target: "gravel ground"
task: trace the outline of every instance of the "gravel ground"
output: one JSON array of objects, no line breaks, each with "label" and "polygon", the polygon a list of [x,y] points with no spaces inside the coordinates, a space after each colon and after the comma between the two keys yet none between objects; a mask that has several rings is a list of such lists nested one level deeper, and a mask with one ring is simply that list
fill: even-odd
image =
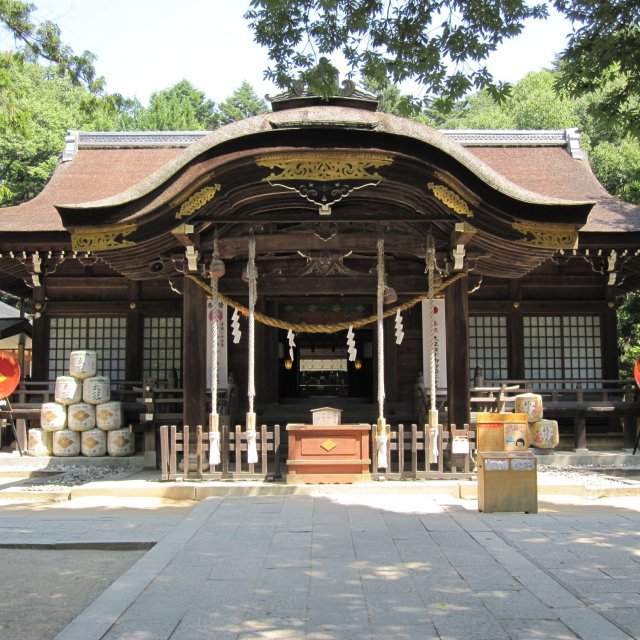
[{"label": "gravel ground", "polygon": [[[564,467],[538,464],[538,474],[544,479],[571,484],[582,484],[589,487],[599,487],[629,485],[640,482],[640,455],[637,460],[633,459],[625,466],[617,467],[598,467],[594,466]],[[55,467],[47,468],[47,472],[52,472],[50,477],[38,477],[25,480],[20,489],[31,492],[61,490],[95,481],[124,479],[140,471],[138,468],[110,466],[103,467],[67,466],[62,464]]]},{"label": "gravel ground", "polygon": [[52,471],[52,476],[45,478],[39,477],[26,480],[23,488],[28,491],[48,491],[66,488],[101,480],[113,480],[124,479],[142,470],[137,468],[109,466],[105,467],[79,466],[70,466],[60,465],[56,467],[48,467],[47,472]]}]

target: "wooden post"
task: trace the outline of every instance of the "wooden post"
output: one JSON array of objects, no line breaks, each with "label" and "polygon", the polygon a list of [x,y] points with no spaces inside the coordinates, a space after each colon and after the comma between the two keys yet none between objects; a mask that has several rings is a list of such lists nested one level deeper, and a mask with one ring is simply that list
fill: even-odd
[{"label": "wooden post", "polygon": [[184,403],[183,416],[184,424],[196,425],[206,423],[206,390],[207,386],[206,373],[206,332],[207,320],[206,293],[191,278],[184,278],[183,316],[183,369],[182,376],[184,384]]},{"label": "wooden post", "polygon": [[448,414],[449,424],[464,424],[470,422],[470,379],[469,356],[468,280],[468,276],[465,275],[454,282],[445,291],[446,313],[446,339],[447,351],[446,355],[448,398]]},{"label": "wooden post", "polygon": [[126,335],[125,378],[126,381],[133,381],[142,380],[143,371],[142,360],[142,326],[139,308],[140,288],[140,282],[129,281],[129,288]]},{"label": "wooden post", "polygon": [[44,286],[33,288],[33,300],[35,312],[33,321],[32,338],[32,379],[35,381],[47,381],[49,373],[48,368],[49,322],[45,312],[45,305],[46,299]]}]

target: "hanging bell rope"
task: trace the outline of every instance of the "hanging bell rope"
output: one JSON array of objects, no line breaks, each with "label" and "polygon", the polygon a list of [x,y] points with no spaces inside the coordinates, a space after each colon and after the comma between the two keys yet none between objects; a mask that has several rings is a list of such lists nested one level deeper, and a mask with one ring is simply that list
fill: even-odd
[{"label": "hanging bell rope", "polygon": [[384,413],[385,386],[384,381],[384,297],[386,286],[384,260],[384,241],[380,238],[377,243],[377,285],[376,308],[378,362],[378,414],[376,438],[378,469],[387,469],[388,437],[387,428]]},{"label": "hanging bell rope", "polygon": [[[297,333],[336,333],[343,330],[347,330],[351,326],[356,329],[371,325],[377,321],[377,313],[358,320],[349,320],[344,322],[325,324],[294,323],[274,318],[258,312],[254,312],[255,320],[267,326],[285,330],[291,330]],[[384,318],[392,316],[398,311],[406,311],[429,297],[429,292],[414,297],[406,302],[384,311]],[[219,300],[244,316],[249,317],[249,309],[225,295],[219,292]],[[461,272],[454,275],[434,288],[434,295],[438,296],[449,286],[466,274]],[[211,287],[194,274],[184,273],[185,277],[192,279],[211,296]]]},{"label": "hanging bell rope", "polygon": [[216,265],[219,260],[217,237],[214,240],[214,249],[211,266],[211,383],[211,411],[209,423],[209,463],[211,467],[220,464],[220,444],[219,417],[217,409],[218,375],[218,348],[219,324],[218,309],[219,305],[218,280]]},{"label": "hanging bell rope", "polygon": [[248,372],[248,412],[246,418],[247,460],[249,464],[258,463],[256,439],[256,415],[254,411],[255,385],[255,308],[257,297],[257,273],[255,257],[256,253],[256,243],[252,233],[249,242],[249,258],[247,268],[249,289],[248,330],[248,349],[249,353]]},{"label": "hanging bell rope", "polygon": [[428,345],[430,376],[430,408],[428,414],[428,420],[430,437],[429,456],[429,463],[433,463],[437,462],[438,452],[437,446],[438,430],[438,412],[436,406],[436,335],[434,323],[435,323],[435,288],[434,279],[436,263],[436,254],[433,236],[429,234],[426,256],[426,264],[428,287]]}]

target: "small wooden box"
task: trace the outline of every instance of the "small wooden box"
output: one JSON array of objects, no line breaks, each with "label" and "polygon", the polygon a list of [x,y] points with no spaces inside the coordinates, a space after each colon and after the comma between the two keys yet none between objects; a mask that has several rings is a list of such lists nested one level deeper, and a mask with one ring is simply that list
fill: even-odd
[{"label": "small wooden box", "polygon": [[537,463],[535,455],[529,451],[515,452],[493,451],[495,452],[479,452],[477,460],[478,488],[478,510],[482,512],[514,512],[537,513],[538,509],[537,486]]},{"label": "small wooden box", "polygon": [[[528,416],[524,413],[478,413],[476,418],[477,434],[477,451],[480,452],[484,451],[527,450],[529,445],[528,430]],[[511,442],[510,434],[514,432],[514,426],[518,427],[517,432],[525,434],[522,442]],[[508,425],[509,433],[505,434],[505,425]],[[509,443],[507,443],[507,436],[509,436]]]},{"label": "small wooden box", "polygon": [[341,425],[341,417],[342,411],[341,409],[326,407],[311,409],[312,419],[312,424],[315,425],[325,426],[330,425]]}]

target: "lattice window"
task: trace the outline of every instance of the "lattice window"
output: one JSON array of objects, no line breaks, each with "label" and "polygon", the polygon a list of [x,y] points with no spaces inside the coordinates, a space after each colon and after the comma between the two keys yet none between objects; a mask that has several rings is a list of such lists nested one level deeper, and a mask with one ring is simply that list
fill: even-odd
[{"label": "lattice window", "polygon": [[526,379],[597,379],[602,377],[602,346],[600,317],[591,315],[579,316],[523,316],[524,340],[524,362]]},{"label": "lattice window", "polygon": [[69,374],[69,357],[72,350],[95,350],[97,354],[97,375],[106,376],[113,380],[124,380],[125,374],[126,348],[126,317],[91,317],[77,318],[50,318],[49,366],[49,380],[55,380],[57,376]]},{"label": "lattice window", "polygon": [[143,370],[145,379],[151,377],[158,382],[177,386],[181,386],[182,348],[182,319],[178,317],[145,317],[143,327]]},{"label": "lattice window", "polygon": [[477,367],[483,370],[485,382],[496,382],[507,379],[508,373],[508,363],[507,328],[505,316],[478,316],[469,317],[470,359],[470,372],[472,377]]}]

